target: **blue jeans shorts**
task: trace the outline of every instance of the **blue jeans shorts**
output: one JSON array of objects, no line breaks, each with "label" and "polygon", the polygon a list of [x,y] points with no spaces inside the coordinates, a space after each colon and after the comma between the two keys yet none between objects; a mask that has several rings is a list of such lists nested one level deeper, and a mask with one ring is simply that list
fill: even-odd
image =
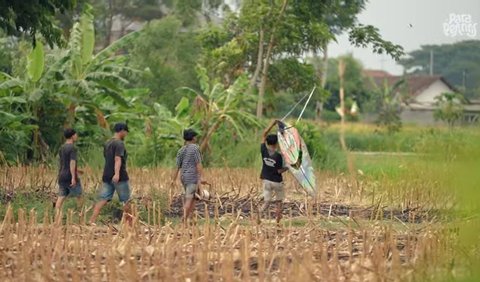
[{"label": "blue jeans shorts", "polygon": [[118,195],[120,202],[124,203],[124,204],[128,202],[130,199],[131,193],[129,183],[128,181],[125,181],[116,183],[110,182],[103,182],[103,185],[101,190],[99,194],[99,199],[102,200],[111,201],[113,197],[114,192],[116,191]]},{"label": "blue jeans shorts", "polygon": [[70,186],[70,183],[59,183],[59,187],[58,194],[59,197],[80,197],[82,194],[82,187],[80,181],[78,181],[76,185],[73,187]]}]

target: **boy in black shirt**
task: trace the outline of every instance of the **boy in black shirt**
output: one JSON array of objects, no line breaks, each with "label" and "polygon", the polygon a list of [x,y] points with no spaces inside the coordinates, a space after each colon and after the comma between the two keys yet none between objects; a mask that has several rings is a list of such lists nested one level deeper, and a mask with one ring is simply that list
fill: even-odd
[{"label": "boy in black shirt", "polygon": [[78,175],[77,160],[77,152],[74,144],[77,140],[78,136],[74,129],[68,128],[64,130],[65,144],[60,148],[59,155],[59,166],[58,183],[59,187],[58,198],[55,205],[56,211],[56,215],[58,216],[66,197],[77,197],[77,206],[81,209],[83,203],[82,188]]},{"label": "boy in black shirt", "polygon": [[[288,169],[283,166],[283,159],[278,149],[278,137],[274,134],[268,134],[278,121],[273,120],[263,133],[261,146],[262,164],[261,178],[263,182],[263,193],[264,203],[261,209],[261,212],[266,211],[271,202],[276,202],[276,220],[278,224],[282,216],[282,203],[285,197],[282,173]],[[273,201],[273,193],[275,196],[275,201]]]},{"label": "boy in black shirt", "polygon": [[120,201],[123,205],[123,210],[126,220],[130,225],[132,220],[130,206],[129,202],[131,194],[129,183],[129,178],[126,167],[127,153],[124,143],[124,139],[128,134],[129,130],[127,124],[123,123],[117,123],[114,127],[115,132],[114,137],[107,142],[104,147],[104,155],[105,161],[104,170],[102,178],[103,184],[102,189],[99,194],[99,200],[95,206],[93,213],[90,219],[90,224],[94,224],[103,206],[113,198],[114,192],[117,192]]}]

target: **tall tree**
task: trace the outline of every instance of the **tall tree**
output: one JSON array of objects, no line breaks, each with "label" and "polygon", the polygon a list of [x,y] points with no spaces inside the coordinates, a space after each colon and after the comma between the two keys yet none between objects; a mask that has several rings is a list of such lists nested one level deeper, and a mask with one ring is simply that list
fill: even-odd
[{"label": "tall tree", "polygon": [[62,31],[55,23],[55,16],[58,12],[62,14],[74,9],[78,0],[45,0],[41,1],[35,0],[23,0],[19,1],[5,0],[0,0],[0,28],[6,31],[7,35],[18,35],[24,33],[28,34],[32,39],[34,43],[39,32],[50,46],[56,45],[62,45],[64,42],[62,38]]},{"label": "tall tree", "polygon": [[[382,39],[377,29],[372,26],[365,26],[358,23],[356,17],[343,12],[347,4],[357,3],[352,11],[357,12],[361,11],[363,1],[305,0],[290,1],[286,0],[253,0],[244,2],[238,20],[239,25],[237,37],[247,38],[251,46],[256,46],[254,56],[250,56],[249,63],[254,71],[250,84],[252,88],[259,82],[258,91],[257,116],[261,117],[263,113],[263,101],[269,73],[269,67],[273,60],[288,57],[300,57],[306,53],[321,50],[330,41],[335,39],[339,26],[349,32],[350,40],[353,45],[366,47],[370,45],[375,53],[386,53],[398,59],[403,53],[403,49],[399,46]],[[346,17],[348,14],[347,20],[343,21],[341,26],[336,20],[331,19]]]},{"label": "tall tree", "polygon": [[163,104],[172,110],[179,101],[181,97],[174,94],[177,88],[185,86],[195,88],[199,86],[195,69],[199,54],[200,45],[196,37],[196,33],[182,27],[182,22],[174,16],[169,16],[159,20],[153,21],[146,25],[133,48],[129,49],[132,59],[132,63],[136,68],[148,70],[143,76],[139,78],[137,83],[152,90],[149,101],[149,103],[161,100]]}]

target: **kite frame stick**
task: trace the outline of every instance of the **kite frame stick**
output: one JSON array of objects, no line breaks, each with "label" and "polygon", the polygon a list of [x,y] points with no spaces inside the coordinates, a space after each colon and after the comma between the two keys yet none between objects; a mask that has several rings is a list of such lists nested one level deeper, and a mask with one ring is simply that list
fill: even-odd
[{"label": "kite frame stick", "polygon": [[305,110],[312,96],[316,89],[316,85],[315,85],[310,94],[308,99],[305,104],[296,122],[297,124],[301,118],[302,117]]},{"label": "kite frame stick", "polygon": [[284,121],[294,110],[301,102],[310,95],[312,95],[307,93],[307,94],[304,95],[291,109],[281,120],[282,121]]}]

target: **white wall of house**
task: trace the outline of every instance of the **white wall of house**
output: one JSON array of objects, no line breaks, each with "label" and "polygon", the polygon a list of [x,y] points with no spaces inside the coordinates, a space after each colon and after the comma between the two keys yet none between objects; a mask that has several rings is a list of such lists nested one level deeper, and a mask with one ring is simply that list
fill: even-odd
[{"label": "white wall of house", "polygon": [[443,93],[448,92],[452,92],[452,89],[441,80],[440,79],[431,84],[431,85],[415,98],[415,102],[417,102],[423,104],[433,104],[437,101],[435,101],[435,97],[439,96]]},{"label": "white wall of house", "polygon": [[400,116],[402,123],[407,124],[429,125],[439,124],[440,122],[434,120],[434,111],[430,110],[415,110],[407,108],[401,112]]}]

